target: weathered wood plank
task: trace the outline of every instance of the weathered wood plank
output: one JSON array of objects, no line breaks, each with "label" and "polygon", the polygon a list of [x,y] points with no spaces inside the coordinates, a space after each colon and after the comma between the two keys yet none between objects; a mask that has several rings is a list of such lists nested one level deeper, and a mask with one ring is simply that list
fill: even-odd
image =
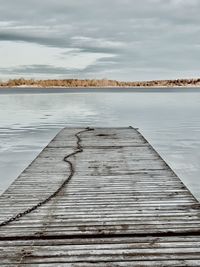
[{"label": "weathered wood plank", "polygon": [[[2,253],[0,256],[1,265],[11,264],[16,265],[21,261],[23,266],[26,266],[26,262],[30,266],[61,266],[87,266],[88,263],[90,266],[199,266],[200,256],[200,237],[192,236],[186,237],[152,237],[130,238],[111,238],[83,239],[46,240],[22,241],[0,241],[0,249]],[[26,260],[22,257],[27,253]]]}]

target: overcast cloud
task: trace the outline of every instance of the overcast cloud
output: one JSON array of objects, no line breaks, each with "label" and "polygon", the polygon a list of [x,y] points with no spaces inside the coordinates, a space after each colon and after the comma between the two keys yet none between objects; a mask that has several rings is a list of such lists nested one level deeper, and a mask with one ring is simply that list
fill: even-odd
[{"label": "overcast cloud", "polygon": [[17,77],[38,78],[105,78],[123,80],[139,80],[199,77],[200,63],[200,0],[64,0],[0,0],[0,79],[5,79]]}]

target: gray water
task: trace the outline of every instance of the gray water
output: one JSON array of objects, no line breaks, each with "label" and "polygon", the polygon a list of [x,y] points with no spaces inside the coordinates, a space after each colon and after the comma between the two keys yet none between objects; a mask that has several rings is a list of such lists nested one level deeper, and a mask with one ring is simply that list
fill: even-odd
[{"label": "gray water", "polygon": [[200,89],[106,89],[93,90],[91,89],[76,89],[72,90],[52,89],[0,89],[0,193],[2,193],[22,171],[36,156],[61,128],[68,126],[101,126],[105,127],[114,126],[129,126],[138,127],[141,132],[175,171],[196,197],[200,200],[200,121],[199,117],[200,113]]}]

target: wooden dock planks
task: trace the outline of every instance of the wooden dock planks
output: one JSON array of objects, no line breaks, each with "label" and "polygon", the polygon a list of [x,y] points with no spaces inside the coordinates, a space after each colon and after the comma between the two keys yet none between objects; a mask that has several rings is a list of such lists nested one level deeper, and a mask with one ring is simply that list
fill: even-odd
[{"label": "wooden dock planks", "polygon": [[70,175],[70,166],[63,158],[77,150],[77,141],[76,134],[79,133],[81,152],[69,158],[75,173],[62,189],[50,200],[33,211],[20,218],[0,227],[0,266],[63,266],[200,266],[200,205],[176,175],[139,132],[135,129],[129,128],[96,128],[91,131],[85,131],[81,128],[66,128],[61,131],[17,179],[0,198],[0,223],[25,211],[47,198],[57,190]]}]

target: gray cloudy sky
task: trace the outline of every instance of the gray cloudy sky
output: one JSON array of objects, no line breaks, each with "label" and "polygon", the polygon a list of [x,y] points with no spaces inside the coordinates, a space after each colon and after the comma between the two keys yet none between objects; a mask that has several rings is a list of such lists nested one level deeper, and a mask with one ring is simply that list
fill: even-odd
[{"label": "gray cloudy sky", "polygon": [[5,79],[17,77],[44,78],[108,78],[122,80],[140,80],[191,77],[200,77],[200,0],[5,0],[0,0],[0,79]]}]

